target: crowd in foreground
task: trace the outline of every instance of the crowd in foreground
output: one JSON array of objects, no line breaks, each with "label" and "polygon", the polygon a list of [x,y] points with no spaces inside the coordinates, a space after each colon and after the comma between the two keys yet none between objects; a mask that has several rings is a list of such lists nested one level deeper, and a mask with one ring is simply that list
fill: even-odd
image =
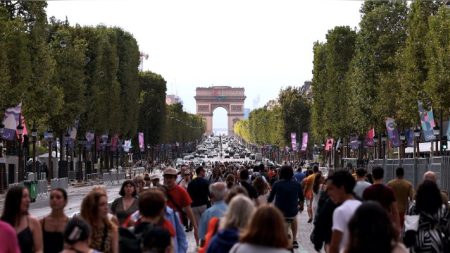
[{"label": "crowd in foreground", "polygon": [[[417,190],[403,177],[403,168],[397,168],[395,179],[385,184],[383,180],[384,169],[377,167],[372,169],[369,175],[364,168],[355,170],[348,168],[330,172],[325,177],[317,167],[303,169],[300,164],[286,165],[279,167],[260,165],[217,163],[210,167],[183,165],[178,169],[168,166],[161,170],[161,176],[154,172],[123,182],[119,192],[120,197],[109,203],[106,189],[102,186],[94,186],[82,201],[79,213],[70,219],[63,211],[69,200],[66,191],[58,188],[51,190],[49,202],[52,211],[45,217],[38,219],[28,214],[30,199],[28,189],[21,186],[11,187],[7,192],[3,212],[0,219],[0,253],[5,252],[71,252],[79,253],[98,252],[112,253],[125,252],[165,252],[185,253],[189,249],[186,233],[193,232],[197,251],[201,253],[230,252],[234,253],[257,252],[277,253],[292,252],[302,244],[313,244],[317,252],[324,251],[328,253],[363,253],[449,252],[450,226],[447,194],[439,189],[434,172],[426,172]],[[306,208],[309,220],[314,225],[309,242],[297,241],[298,222],[296,216]]]}]

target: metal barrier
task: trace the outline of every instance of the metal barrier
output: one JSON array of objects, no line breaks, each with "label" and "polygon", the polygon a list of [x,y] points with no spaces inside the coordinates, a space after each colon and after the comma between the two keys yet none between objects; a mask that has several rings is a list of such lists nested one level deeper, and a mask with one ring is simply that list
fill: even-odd
[{"label": "metal barrier", "polygon": [[60,188],[67,189],[68,187],[68,178],[56,178],[51,180],[51,189]]},{"label": "metal barrier", "polygon": [[105,185],[108,184],[112,184],[111,179],[111,174],[109,173],[103,173],[102,178],[102,180]]},{"label": "metal barrier", "polygon": [[48,184],[47,180],[43,179],[45,180],[38,180],[37,183],[37,189],[38,193],[37,194],[37,198],[44,199],[48,198],[49,197],[48,192]]},{"label": "metal barrier", "polygon": [[76,180],[76,172],[74,171],[68,171],[68,179],[71,180]]}]

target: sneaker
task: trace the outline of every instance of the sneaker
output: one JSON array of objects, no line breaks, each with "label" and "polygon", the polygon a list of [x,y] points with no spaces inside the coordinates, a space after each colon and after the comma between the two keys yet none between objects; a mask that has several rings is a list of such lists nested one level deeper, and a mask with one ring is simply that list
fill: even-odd
[{"label": "sneaker", "polygon": [[299,248],[299,245],[297,241],[293,241],[293,248]]}]

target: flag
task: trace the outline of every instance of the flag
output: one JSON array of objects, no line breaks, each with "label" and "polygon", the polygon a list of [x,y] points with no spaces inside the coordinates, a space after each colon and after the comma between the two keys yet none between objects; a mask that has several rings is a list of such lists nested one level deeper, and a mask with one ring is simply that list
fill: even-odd
[{"label": "flag", "polygon": [[139,146],[141,152],[144,152],[145,150],[144,138],[144,134],[143,132],[139,132],[138,134]]},{"label": "flag", "polygon": [[79,120],[75,120],[74,125],[68,129],[68,134],[70,135],[70,139],[72,140],[76,140],[77,135],[77,131],[79,124]]},{"label": "flag", "polygon": [[423,103],[420,101],[418,101],[419,115],[420,117],[422,130],[425,141],[431,141],[435,140],[435,135],[434,137],[433,129],[435,126],[434,118],[432,110],[428,111],[426,111],[423,107]]},{"label": "flag", "polygon": [[354,135],[355,136],[351,136],[350,139],[350,145],[352,150],[355,150],[359,148],[360,142],[358,139],[358,136]]},{"label": "flag", "polygon": [[400,141],[396,123],[394,119],[388,117],[386,120],[386,128],[388,135],[389,138],[392,143],[392,146],[395,147],[399,147],[400,145]]},{"label": "flag", "polygon": [[307,132],[303,132],[302,141],[301,151],[306,151],[308,143],[308,134]]},{"label": "flag", "polygon": [[19,117],[23,127],[23,135],[28,135],[27,129],[26,127],[25,120],[22,114],[21,103],[19,103],[16,107],[12,107],[5,110],[4,119],[3,118],[4,131],[2,136],[2,140],[3,139],[11,141],[15,139],[15,136],[18,136],[17,129],[18,124],[19,126]]},{"label": "flag", "polygon": [[405,133],[405,134],[406,139],[407,147],[413,147],[414,145],[414,131],[411,129],[407,129]]},{"label": "flag", "polygon": [[123,144],[124,151],[128,153],[131,148],[132,148],[131,143],[131,139],[129,140],[125,140],[124,142],[124,146]]},{"label": "flag", "polygon": [[116,134],[112,137],[111,142],[111,150],[112,152],[116,152],[117,150],[118,138],[118,134]]},{"label": "flag", "polygon": [[366,146],[371,147],[375,146],[374,145],[374,141],[375,131],[373,127],[372,129],[371,129],[367,132],[366,139]]},{"label": "flag", "polygon": [[297,133],[293,132],[291,134],[291,141],[292,149],[293,151],[297,151],[296,138],[296,134]]},{"label": "flag", "polygon": [[333,146],[334,140],[333,138],[328,138],[325,145],[325,149],[326,151],[330,151],[331,150]]}]

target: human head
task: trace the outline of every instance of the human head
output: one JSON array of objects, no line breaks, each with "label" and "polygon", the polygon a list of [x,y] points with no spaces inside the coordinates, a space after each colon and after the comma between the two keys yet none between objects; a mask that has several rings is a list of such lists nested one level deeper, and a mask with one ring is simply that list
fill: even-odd
[{"label": "human head", "polygon": [[404,169],[402,167],[398,167],[396,170],[396,176],[399,178],[403,178],[404,174]]},{"label": "human head", "polygon": [[434,214],[441,208],[443,203],[441,194],[439,189],[436,183],[430,180],[424,180],[418,187],[415,198],[416,200],[416,206],[417,210],[425,212],[430,214]]},{"label": "human head", "polygon": [[28,189],[23,186],[16,186],[10,187],[6,194],[4,205],[3,213],[0,219],[10,224],[10,225],[14,227],[19,223],[21,215],[27,215],[30,201],[29,196]]},{"label": "human head", "polygon": [[197,177],[204,177],[205,175],[205,171],[203,167],[204,166],[200,166],[196,168],[196,173]]},{"label": "human head", "polygon": [[226,181],[227,188],[230,189],[234,186],[235,180],[235,176],[232,174],[228,174],[225,181]]},{"label": "human head", "polygon": [[426,171],[428,172],[425,172],[423,177],[423,181],[427,180],[435,182],[437,182],[437,178],[435,172],[431,171]]},{"label": "human head", "polygon": [[344,170],[339,170],[341,171],[337,171],[328,177],[327,182],[327,191],[332,201],[338,204],[344,202],[346,195],[353,193],[353,189],[356,183],[354,178],[349,172]]},{"label": "human head", "polygon": [[367,173],[367,171],[363,168],[358,168],[356,171],[357,178],[358,178],[360,179],[365,177]]},{"label": "human head", "polygon": [[131,180],[128,180],[124,181],[120,189],[119,194],[122,197],[126,195],[126,193],[131,194],[131,196],[135,197],[137,195],[137,191],[135,183]]},{"label": "human head", "polygon": [[279,178],[282,179],[287,180],[291,180],[293,176],[293,170],[291,166],[289,165],[283,165],[280,170],[279,174]]},{"label": "human head", "polygon": [[317,173],[319,171],[319,167],[316,165],[314,165],[313,168],[313,173]]},{"label": "human head", "polygon": [[167,230],[160,227],[154,226],[156,227],[153,227],[149,230],[143,233],[142,238],[142,252],[161,253],[171,252],[171,236],[169,232]]},{"label": "human head", "polygon": [[365,252],[369,253],[388,252],[392,252],[392,243],[397,241],[397,232],[386,210],[377,202],[372,201],[362,202],[355,212],[348,225],[350,236],[349,235],[348,253],[354,253]]},{"label": "human head", "polygon": [[107,197],[105,194],[96,191],[92,191],[82,200],[81,207],[81,217],[87,221],[90,225],[98,223],[99,220],[107,221],[108,208]]},{"label": "human head", "polygon": [[63,235],[64,239],[64,242],[69,245],[73,245],[79,242],[84,242],[88,243],[90,235],[90,228],[87,222],[82,219],[78,217],[77,217],[70,219],[67,224]]},{"label": "human head", "polygon": [[210,194],[213,201],[223,201],[227,193],[227,188],[225,183],[221,182],[215,182],[217,183],[210,184],[209,187]]},{"label": "human head", "polygon": [[133,182],[134,182],[137,193],[140,193],[143,189],[145,185],[145,181],[143,176],[139,175],[138,175],[134,177]]},{"label": "human head", "polygon": [[372,175],[374,180],[379,180],[383,179],[384,175],[384,169],[381,167],[374,167],[372,170]]},{"label": "human head", "polygon": [[267,205],[263,205],[257,209],[250,221],[246,229],[243,233],[240,242],[263,246],[277,248],[288,248],[288,238],[286,232],[283,215],[281,213],[277,208]]},{"label": "human head", "polygon": [[65,209],[63,208],[67,205],[68,197],[66,190],[65,190],[61,188],[56,188],[51,190],[50,195],[49,203],[51,208],[54,209]]},{"label": "human head", "polygon": [[269,188],[267,183],[266,182],[263,178],[259,176],[253,180],[253,186],[258,194],[259,195],[263,195],[267,193],[268,188]]},{"label": "human head", "polygon": [[239,185],[234,185],[228,192],[228,193],[225,198],[225,201],[228,205],[232,199],[237,196],[241,194],[246,196],[249,197],[248,191],[243,187]]},{"label": "human head", "polygon": [[244,180],[242,181],[248,180],[249,176],[249,173],[247,169],[243,169],[245,170],[241,170],[239,174],[239,175],[240,180]]},{"label": "human head", "polygon": [[253,202],[247,197],[243,195],[239,195],[234,197],[229,204],[228,208],[221,223],[221,227],[226,229],[231,228],[243,229],[248,223],[255,209]]},{"label": "human head", "polygon": [[140,214],[144,217],[148,217],[152,218],[161,215],[165,207],[166,199],[164,195],[161,190],[151,189],[140,194],[139,199],[139,210]]},{"label": "human head", "polygon": [[106,189],[104,185],[96,185],[92,187],[91,192],[97,192],[102,194],[107,195],[107,193]]},{"label": "human head", "polygon": [[177,173],[178,175],[177,170],[171,167],[167,167],[164,171],[163,178],[164,176],[164,185],[165,185],[170,188],[171,188],[175,187],[176,183]]}]

